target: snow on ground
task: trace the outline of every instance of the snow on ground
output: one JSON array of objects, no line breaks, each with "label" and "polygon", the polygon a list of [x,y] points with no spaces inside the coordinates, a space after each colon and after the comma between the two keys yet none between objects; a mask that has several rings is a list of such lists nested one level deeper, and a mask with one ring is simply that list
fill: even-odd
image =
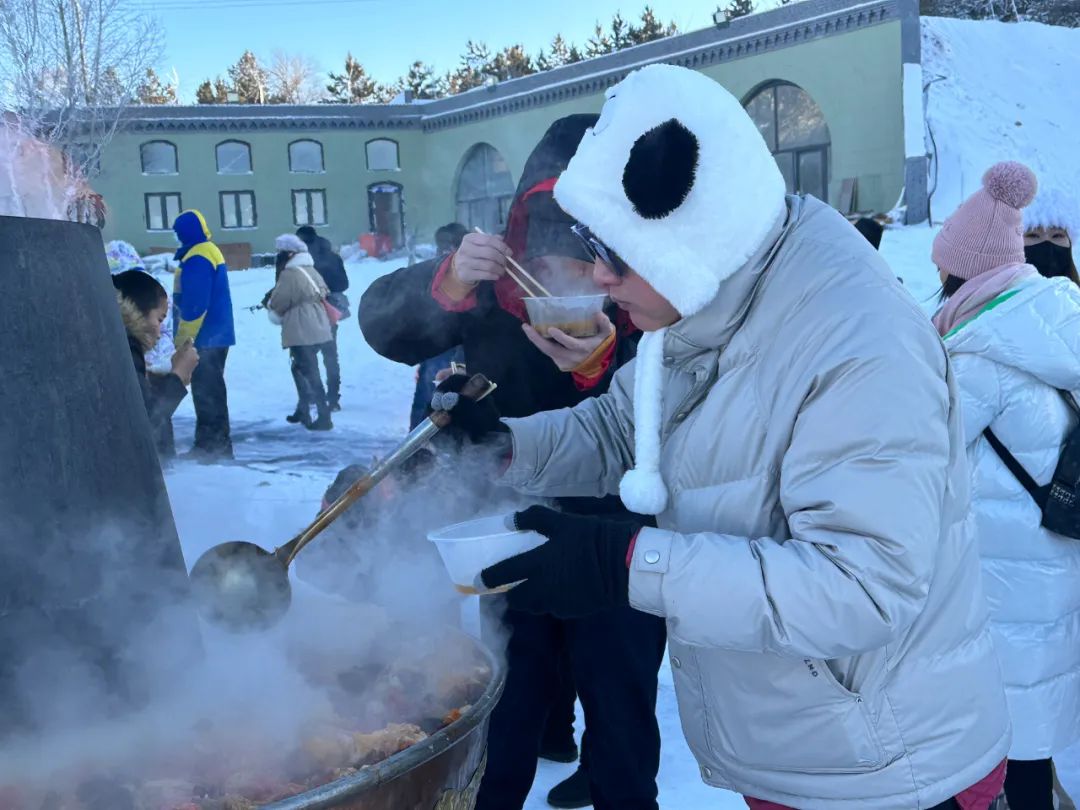
[{"label": "snow on ground", "polygon": [[1080,187],[1080,171],[1076,159],[1076,134],[1080,128],[1080,106],[1077,102],[1076,81],[1080,74],[1080,30],[1033,23],[1006,23],[923,17],[922,26],[924,83],[930,85],[927,91],[927,122],[934,141],[927,139],[928,150],[937,154],[936,185],[931,170],[932,208],[934,221],[941,222],[961,201],[979,188],[982,174],[996,161],[1013,159],[1028,163],[1035,171],[1043,187],[1059,189],[1074,197]]},{"label": "snow on ground", "polygon": [[[249,539],[271,548],[287,540],[310,521],[326,488],[340,468],[386,450],[406,432],[414,381],[413,369],[392,363],[376,355],[361,338],[355,315],[341,324],[339,338],[342,372],[342,412],[334,415],[335,431],[315,434],[283,421],[296,403],[287,354],[280,347],[279,329],[270,323],[264,311],[250,313],[244,308],[256,304],[272,282],[272,269],[231,273],[238,342],[228,357],[227,376],[237,464],[202,466],[187,462],[174,463],[165,475],[180,536],[189,565],[209,546],[228,539]],[[657,708],[663,742],[660,776],[660,805],[667,810],[745,810],[745,804],[735,794],[706,787],[699,779],[697,765],[683,740],[669,667],[666,660],[661,674]],[[924,225],[887,230],[881,252],[927,312],[932,310],[938,283],[930,256],[930,244],[938,229]],[[396,263],[368,259],[348,265],[354,314],[360,294],[375,277],[396,268]],[[542,810],[548,790],[571,773],[574,767],[543,762],[525,810]],[[1080,749],[1074,749],[1059,758],[1063,782],[1080,796]],[[178,446],[183,452],[193,435],[194,415],[188,398],[175,418]]]}]

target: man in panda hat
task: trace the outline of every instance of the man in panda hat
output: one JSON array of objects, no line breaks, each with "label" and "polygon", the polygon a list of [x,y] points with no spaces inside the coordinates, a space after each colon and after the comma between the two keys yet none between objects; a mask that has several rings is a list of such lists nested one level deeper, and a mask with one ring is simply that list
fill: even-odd
[{"label": "man in panda hat", "polygon": [[[586,131],[597,122],[596,114],[575,114],[554,121],[526,160],[508,216],[505,237],[470,233],[453,253],[388,274],[372,283],[359,301],[359,322],[368,345],[388,359],[413,365],[460,345],[469,374],[483,373],[499,386],[485,402],[493,413],[522,417],[541,411],[571,406],[605,392],[615,370],[632,358],[640,332],[612,307],[596,337],[577,339],[563,333],[560,340],[541,337],[528,323],[522,291],[505,270],[508,253],[550,287],[586,288],[599,293],[592,281],[592,256],[570,229],[573,222],[555,202],[551,191]],[[477,795],[477,810],[513,810],[523,808],[533,783],[539,754],[576,756],[571,729],[572,705],[560,707],[559,695],[565,693],[564,669],[570,669],[585,715],[586,737],[582,747],[582,769],[551,792],[550,802],[561,808],[593,806],[598,810],[656,810],[660,739],[655,713],[657,675],[664,653],[665,623],[623,605],[567,620],[537,612],[505,611],[507,678],[503,695],[491,717],[486,770]],[[568,513],[630,516],[617,498],[559,499],[558,506]],[[566,739],[561,751],[544,747],[545,725]],[[460,388],[468,375],[453,375],[439,386]],[[499,605],[498,597],[485,597],[485,606]]]},{"label": "man in panda hat", "polygon": [[[784,181],[754,124],[731,94],[698,71],[653,65],[633,74],[610,91],[602,113],[556,185],[554,194],[595,256],[595,277],[644,332],[636,359],[617,373],[608,393],[566,409],[505,421],[513,436],[513,453],[501,481],[530,494],[554,496],[619,494],[633,512],[656,515],[656,529],[625,519],[571,515],[536,506],[515,516],[518,527],[546,535],[548,543],[483,571],[483,585],[494,587],[524,580],[507,594],[512,608],[570,617],[626,604],[668,620],[670,658],[685,733],[707,784],[742,792],[754,808],[893,810],[924,808],[986,809],[1000,788],[1011,737],[1003,689],[988,628],[976,549],[966,527],[968,475],[954,381],[940,339],[874,249],[835,211],[812,197],[785,196]],[[480,405],[458,404],[465,423],[489,419]]]}]

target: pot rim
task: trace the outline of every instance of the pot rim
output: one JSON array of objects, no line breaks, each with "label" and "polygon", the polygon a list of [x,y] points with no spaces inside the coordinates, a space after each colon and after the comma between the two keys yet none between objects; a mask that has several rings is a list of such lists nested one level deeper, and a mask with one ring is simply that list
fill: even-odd
[{"label": "pot rim", "polygon": [[504,664],[492,651],[471,636],[461,633],[479,651],[491,670],[491,677],[482,694],[458,720],[424,740],[376,764],[362,768],[356,774],[336,780],[280,801],[259,806],[261,810],[329,810],[378,786],[397,779],[407,772],[439,756],[462,741],[487,719],[502,694],[506,676]]}]

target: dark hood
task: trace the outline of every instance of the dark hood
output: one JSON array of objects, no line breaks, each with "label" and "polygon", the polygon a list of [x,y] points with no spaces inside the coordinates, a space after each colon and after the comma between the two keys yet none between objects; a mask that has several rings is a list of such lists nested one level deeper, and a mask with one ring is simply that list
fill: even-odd
[{"label": "dark hood", "polygon": [[592,260],[568,230],[574,221],[562,211],[554,200],[552,192],[555,182],[567,166],[577,149],[585,132],[597,122],[599,116],[595,114],[576,114],[556,120],[548,129],[526,161],[509,214],[505,238],[517,256],[526,257],[545,254],[566,255],[587,260]]}]

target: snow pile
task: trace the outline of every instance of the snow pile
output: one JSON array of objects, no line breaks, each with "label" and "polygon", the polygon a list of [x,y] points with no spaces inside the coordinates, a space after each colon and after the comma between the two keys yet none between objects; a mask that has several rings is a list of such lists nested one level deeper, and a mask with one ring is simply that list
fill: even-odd
[{"label": "snow pile", "polygon": [[933,157],[930,184],[932,220],[939,223],[980,186],[983,172],[1000,160],[1018,160],[1030,166],[1038,176],[1041,188],[1074,197],[1080,196],[1080,168],[1076,159],[1075,141],[1080,130],[1080,104],[1076,103],[1075,85],[1080,73],[1080,30],[1031,23],[1007,23],[923,17],[922,28],[924,81],[926,85],[928,134],[927,147]]},{"label": "snow pile", "polygon": [[339,253],[343,261],[347,263],[354,262],[359,262],[367,257],[367,252],[360,246],[358,242],[353,242],[340,246]]}]

